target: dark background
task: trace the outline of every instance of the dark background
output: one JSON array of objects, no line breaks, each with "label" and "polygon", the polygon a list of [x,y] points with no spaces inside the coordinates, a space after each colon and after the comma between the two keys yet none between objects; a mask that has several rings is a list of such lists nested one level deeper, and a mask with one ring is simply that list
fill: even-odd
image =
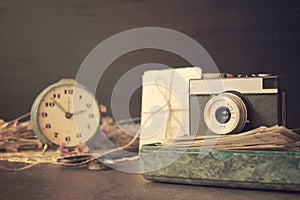
[{"label": "dark background", "polygon": [[[170,28],[184,33],[198,41],[209,53],[222,72],[231,72],[235,74],[248,74],[266,72],[288,76],[289,91],[288,104],[289,127],[300,127],[299,105],[300,67],[300,1],[294,0],[193,0],[186,1],[174,0],[162,0],[158,1],[148,0],[139,1],[135,0],[102,1],[96,0],[85,1],[79,0],[25,0],[0,0],[0,117],[9,120],[29,111],[33,101],[40,91],[50,84],[55,82],[64,77],[75,77],[80,65],[89,52],[99,43],[109,37],[122,31],[129,29],[148,26]],[[143,50],[130,53],[121,57],[112,64],[105,74],[105,78],[100,81],[97,92],[97,99],[102,103],[110,107],[110,97],[113,86],[122,74],[136,65],[152,62],[160,63],[175,67],[188,64],[186,61],[172,54],[155,50]],[[140,90],[132,98],[131,104],[132,116],[139,116],[140,108]]]}]

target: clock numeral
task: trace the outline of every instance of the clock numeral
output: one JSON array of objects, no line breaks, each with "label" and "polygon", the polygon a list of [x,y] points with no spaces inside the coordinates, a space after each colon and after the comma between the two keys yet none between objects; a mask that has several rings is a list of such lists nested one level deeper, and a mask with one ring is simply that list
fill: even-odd
[{"label": "clock numeral", "polygon": [[87,105],[86,103],[86,108],[89,109],[90,109],[92,105],[89,103]]},{"label": "clock numeral", "polygon": [[45,112],[42,112],[41,114],[42,118],[45,118],[49,115]]},{"label": "clock numeral", "polygon": [[93,117],[94,119],[94,114],[88,114],[88,117],[92,119]]},{"label": "clock numeral", "polygon": [[58,94],[54,93],[53,96],[53,98],[58,98],[59,99],[60,98],[60,94]]},{"label": "clock numeral", "polygon": [[82,95],[79,95],[79,99],[81,100],[82,99]]},{"label": "clock numeral", "polygon": [[45,106],[48,107],[54,107],[55,105],[55,103],[53,102],[45,102]]},{"label": "clock numeral", "polygon": [[46,130],[47,129],[51,129],[51,123],[50,125],[49,123],[45,125]]},{"label": "clock numeral", "polygon": [[72,141],[71,140],[71,138],[72,137],[69,136],[65,137],[65,141],[68,142]]},{"label": "clock numeral", "polygon": [[73,89],[66,89],[65,91],[64,89],[64,94],[73,94]]},{"label": "clock numeral", "polygon": [[55,132],[54,135],[55,138],[57,138],[59,134],[60,133]]},{"label": "clock numeral", "polygon": [[87,124],[87,128],[90,129],[91,129],[91,125],[89,124]]},{"label": "clock numeral", "polygon": [[82,137],[81,133],[77,133],[76,137],[77,135],[77,138],[81,138]]}]

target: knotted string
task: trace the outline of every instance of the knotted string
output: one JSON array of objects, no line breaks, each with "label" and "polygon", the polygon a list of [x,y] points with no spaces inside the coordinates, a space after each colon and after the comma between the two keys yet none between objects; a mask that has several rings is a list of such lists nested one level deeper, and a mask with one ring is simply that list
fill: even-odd
[{"label": "knotted string", "polygon": [[[166,104],[157,110],[153,112],[143,112],[140,114],[150,114],[142,124],[137,132],[133,137],[133,138],[130,142],[123,146],[112,149],[100,154],[91,154],[93,157],[87,160],[80,163],[72,164],[64,163],[63,165],[67,167],[72,167],[81,166],[93,161],[106,155],[127,149],[129,147],[138,139],[142,129],[143,129],[145,125],[151,118],[154,115],[160,112],[165,108],[167,107],[167,111],[168,111],[166,127],[165,132],[165,138],[170,138],[171,136],[170,129],[172,117],[174,119],[179,126],[182,132],[184,132],[184,129],[181,124],[179,119],[175,116],[174,112],[184,111],[184,109],[173,109],[171,103],[172,93],[172,89],[174,77],[175,69],[173,69],[171,74],[171,78],[169,86],[169,90],[165,89],[165,93],[161,88],[161,84],[160,86],[159,81],[162,81],[167,85],[165,80],[161,78],[157,78],[155,83],[158,90],[165,100]],[[15,171],[19,171],[31,168],[40,164],[42,163],[38,162],[35,162],[20,168],[11,168],[0,165],[0,168],[3,169]],[[61,165],[60,163],[56,162],[52,161],[54,162],[49,162],[49,163],[57,165]],[[28,117],[29,113],[25,115]],[[22,117],[23,118],[25,116],[21,116],[20,118]]]},{"label": "knotted string", "polygon": [[[155,85],[157,89],[164,99],[166,103],[160,108],[157,110],[153,112],[142,112],[142,114],[150,114],[149,118],[151,118],[154,114],[158,113],[167,107],[167,110],[166,110],[168,113],[166,121],[165,136],[165,138],[170,138],[171,136],[170,130],[172,118],[174,119],[177,124],[180,128],[181,131],[184,132],[184,128],[182,126],[180,121],[176,116],[174,113],[175,112],[188,111],[185,109],[176,109],[172,108],[171,100],[172,96],[173,81],[174,79],[175,69],[173,69],[171,75],[170,83],[168,88],[161,85],[167,85],[166,80],[160,77],[158,77],[155,81]],[[164,83],[165,84],[160,84],[159,81]],[[164,88],[164,92],[163,90],[162,88]]]}]

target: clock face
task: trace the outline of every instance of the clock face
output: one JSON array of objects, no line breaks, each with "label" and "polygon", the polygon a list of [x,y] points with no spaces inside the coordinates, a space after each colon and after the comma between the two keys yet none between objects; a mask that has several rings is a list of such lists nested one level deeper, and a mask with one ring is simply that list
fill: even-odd
[{"label": "clock face", "polygon": [[73,147],[79,144],[80,141],[84,143],[94,135],[98,129],[100,117],[98,104],[93,95],[86,89],[82,87],[76,86],[78,84],[67,84],[65,85],[59,85],[53,88],[45,94],[39,102],[40,102],[37,109],[37,122],[40,132],[46,140],[55,145],[59,145],[63,144],[68,147]]}]

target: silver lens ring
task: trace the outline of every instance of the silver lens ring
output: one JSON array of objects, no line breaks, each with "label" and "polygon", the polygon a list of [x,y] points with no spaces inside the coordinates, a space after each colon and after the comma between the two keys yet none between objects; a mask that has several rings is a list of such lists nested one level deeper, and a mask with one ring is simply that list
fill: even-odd
[{"label": "silver lens ring", "polygon": [[[204,120],[207,127],[213,132],[217,134],[221,134],[238,133],[244,128],[247,122],[247,117],[248,113],[247,108],[242,98],[235,94],[230,92],[225,92],[210,99],[205,106],[204,111]],[[221,114],[223,116],[217,116]]]}]

